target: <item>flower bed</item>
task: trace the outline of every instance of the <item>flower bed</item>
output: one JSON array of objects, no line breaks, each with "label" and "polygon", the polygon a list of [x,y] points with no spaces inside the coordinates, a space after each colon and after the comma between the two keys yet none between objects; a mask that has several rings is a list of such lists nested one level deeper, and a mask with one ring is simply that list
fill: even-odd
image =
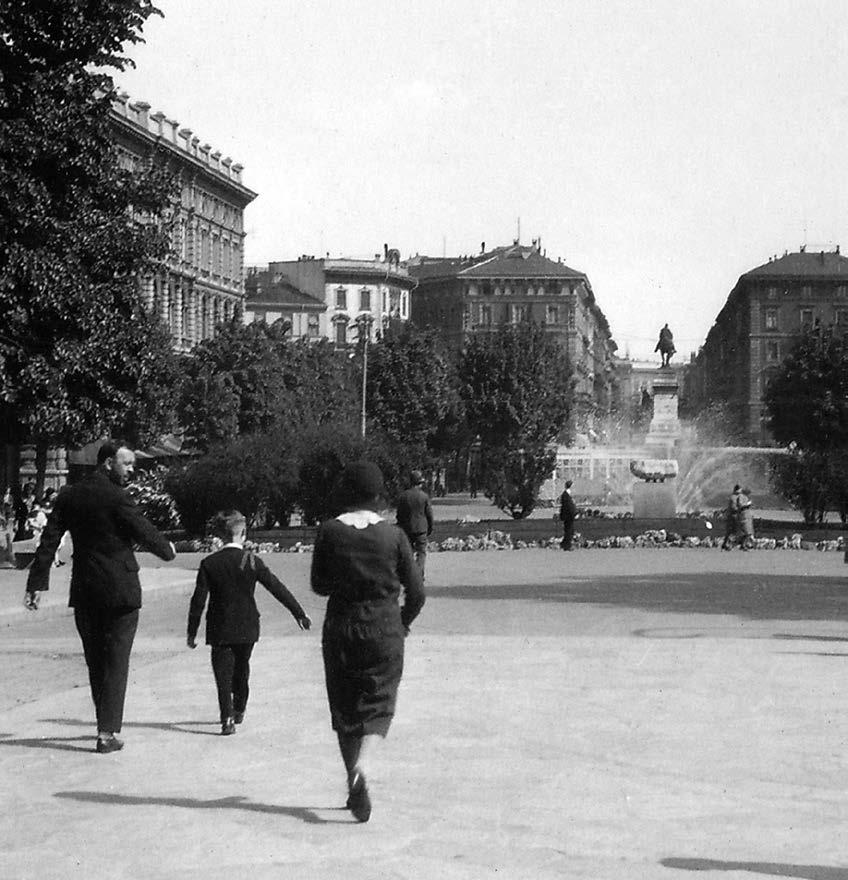
[{"label": "flower bed", "polygon": [[[635,536],[618,535],[585,541],[579,533],[574,534],[574,547],[592,549],[673,548],[716,548],[721,546],[724,537],[685,536],[663,529],[649,530]],[[483,534],[449,538],[428,544],[428,552],[464,552],[475,551],[537,549],[560,549],[561,536],[528,541],[513,539],[509,532],[490,530]],[[843,536],[830,540],[808,541],[797,533],[781,538],[766,537],[754,539],[752,549],[765,550],[785,549],[790,550],[845,551],[846,545]],[[291,546],[269,541],[259,543],[246,541],[245,548],[258,553],[297,553],[312,552],[314,544],[299,541]],[[177,552],[213,552],[223,545],[217,537],[176,542]]]}]

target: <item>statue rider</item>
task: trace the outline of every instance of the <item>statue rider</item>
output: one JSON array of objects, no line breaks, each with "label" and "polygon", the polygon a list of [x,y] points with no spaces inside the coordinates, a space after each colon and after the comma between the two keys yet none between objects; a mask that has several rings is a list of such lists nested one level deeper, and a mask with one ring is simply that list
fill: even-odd
[{"label": "statue rider", "polygon": [[673,341],[673,334],[666,322],[659,334],[659,339],[655,348],[655,352],[659,351],[661,353],[662,367],[668,367],[672,356],[676,350]]}]

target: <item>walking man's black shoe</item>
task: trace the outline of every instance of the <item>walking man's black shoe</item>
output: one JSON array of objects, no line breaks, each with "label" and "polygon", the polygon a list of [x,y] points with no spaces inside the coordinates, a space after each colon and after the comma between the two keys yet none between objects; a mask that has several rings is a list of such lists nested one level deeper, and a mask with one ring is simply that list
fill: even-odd
[{"label": "walking man's black shoe", "polygon": [[124,742],[113,735],[109,737],[98,737],[96,744],[96,753],[109,753],[121,750],[124,746]]}]

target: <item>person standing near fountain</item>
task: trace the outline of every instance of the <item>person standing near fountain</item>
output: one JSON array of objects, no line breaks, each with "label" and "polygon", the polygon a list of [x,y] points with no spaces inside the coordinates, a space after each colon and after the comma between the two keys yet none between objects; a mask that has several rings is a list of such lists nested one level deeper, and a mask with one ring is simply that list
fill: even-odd
[{"label": "person standing near fountain", "polygon": [[738,524],[740,484],[735,484],[726,508],[725,527],[725,534],[721,549],[730,551],[737,534]]},{"label": "person standing near fountain", "polygon": [[569,491],[573,483],[571,480],[566,480],[565,487],[560,499],[560,516],[563,526],[563,537],[561,543],[562,550],[567,551],[573,550],[574,521],[577,513],[577,507]]},{"label": "person standing near fountain", "polygon": [[744,487],[739,494],[738,508],[739,512],[738,516],[739,522],[738,528],[742,550],[750,550],[754,545],[753,506],[750,496],[750,489]]}]

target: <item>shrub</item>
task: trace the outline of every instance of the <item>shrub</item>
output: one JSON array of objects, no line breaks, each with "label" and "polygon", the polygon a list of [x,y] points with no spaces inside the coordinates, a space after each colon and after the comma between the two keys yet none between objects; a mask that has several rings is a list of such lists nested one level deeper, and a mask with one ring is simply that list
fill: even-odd
[{"label": "shrub", "polygon": [[165,485],[168,469],[163,466],[159,466],[152,470],[137,472],[127,491],[139,507],[146,518],[160,530],[174,530],[182,527],[179,512],[172,496],[167,492]]}]

